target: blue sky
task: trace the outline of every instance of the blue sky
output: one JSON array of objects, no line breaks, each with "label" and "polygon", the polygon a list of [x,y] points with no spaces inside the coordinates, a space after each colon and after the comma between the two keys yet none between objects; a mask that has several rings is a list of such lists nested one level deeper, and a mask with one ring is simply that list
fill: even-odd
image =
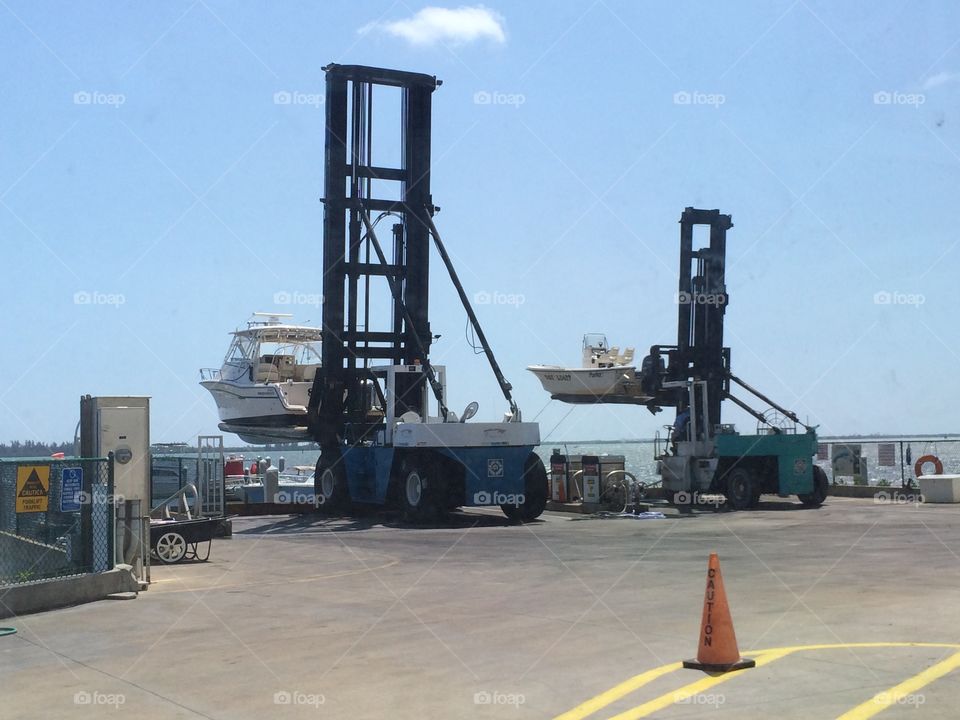
[{"label": "blue sky", "polygon": [[[458,11],[450,14],[406,2],[267,3],[206,0],[139,4],[2,1],[0,7],[4,111],[0,116],[0,233],[5,259],[0,440],[71,438],[81,393],[152,395],[154,441],[188,440],[216,430],[215,404],[197,384],[199,367],[219,366],[230,332],[254,311],[291,310],[273,303],[277,292],[320,294],[321,284],[323,70],[328,62],[376,65],[430,73],[444,81],[434,97],[433,194],[442,211],[436,220],[469,291],[513,300],[477,309],[527,420],[537,416],[548,439],[649,437],[671,418],[628,407],[575,408],[552,402],[524,367],[533,363],[577,364],[582,333],[601,330],[620,348],[675,341],[678,215],[688,205],[730,212],[727,336],[735,372],[828,433],[956,432],[958,336],[955,312],[958,238],[952,213],[960,180],[960,6],[950,2],[748,3],[556,2],[434,6]],[[434,265],[431,300],[436,362],[446,363],[453,409],[478,399],[481,419],[499,418],[505,408],[492,375],[463,339],[465,319],[439,263]],[[293,305],[297,320],[320,322],[319,306]],[[751,429],[755,423],[734,407],[725,418]]]}]

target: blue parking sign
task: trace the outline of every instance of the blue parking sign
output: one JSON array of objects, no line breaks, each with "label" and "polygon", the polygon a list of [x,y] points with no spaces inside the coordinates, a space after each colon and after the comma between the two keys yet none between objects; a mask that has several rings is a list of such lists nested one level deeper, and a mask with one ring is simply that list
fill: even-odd
[{"label": "blue parking sign", "polygon": [[82,468],[63,468],[61,479],[60,512],[75,512],[80,511],[81,507],[80,499],[81,499],[83,475]]}]

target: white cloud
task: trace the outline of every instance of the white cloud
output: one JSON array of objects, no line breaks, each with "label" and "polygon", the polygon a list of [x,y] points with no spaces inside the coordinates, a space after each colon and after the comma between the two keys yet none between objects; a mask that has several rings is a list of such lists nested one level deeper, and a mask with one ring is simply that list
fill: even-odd
[{"label": "white cloud", "polygon": [[960,73],[941,72],[930,77],[924,82],[923,89],[927,90],[935,88],[948,83],[957,81],[960,77]]},{"label": "white cloud", "polygon": [[462,44],[487,39],[500,44],[505,43],[504,18],[498,13],[481,5],[454,8],[426,7],[407,19],[367,24],[357,32],[366,33],[376,29],[404,39],[414,45],[424,46],[444,42],[455,44]]}]

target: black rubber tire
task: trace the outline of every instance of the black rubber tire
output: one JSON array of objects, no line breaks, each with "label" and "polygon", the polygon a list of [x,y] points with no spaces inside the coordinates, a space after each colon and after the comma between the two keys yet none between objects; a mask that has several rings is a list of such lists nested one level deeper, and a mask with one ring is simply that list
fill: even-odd
[{"label": "black rubber tire", "polygon": [[737,467],[727,475],[725,494],[727,507],[734,510],[744,510],[749,509],[754,501],[754,497],[758,487],[752,473],[745,467]]},{"label": "black rubber tire", "polygon": [[536,453],[530,453],[524,465],[524,502],[518,506],[510,505],[501,505],[501,509],[508,518],[526,523],[536,519],[544,512],[549,494],[549,483],[545,467],[542,461]]},{"label": "black rubber tire", "polygon": [[669,505],[673,507],[678,506],[677,499],[678,491],[669,490],[665,489],[661,485],[661,490],[663,494],[663,500]]},{"label": "black rubber tire", "polygon": [[824,470],[815,464],[813,467],[813,481],[814,487],[813,492],[806,494],[799,494],[798,497],[803,504],[809,507],[818,507],[822,505],[828,495],[829,487],[828,479]]},{"label": "black rubber tire", "polygon": [[405,459],[401,465],[397,490],[404,519],[409,522],[420,523],[436,520],[438,514],[437,498],[443,497],[439,468],[437,464],[424,455],[415,455]]},{"label": "black rubber tire", "polygon": [[317,498],[322,498],[322,502],[318,506],[318,510],[325,513],[341,512],[350,508],[351,500],[344,465],[342,460],[338,454],[334,460],[322,453],[316,465],[314,489]]}]

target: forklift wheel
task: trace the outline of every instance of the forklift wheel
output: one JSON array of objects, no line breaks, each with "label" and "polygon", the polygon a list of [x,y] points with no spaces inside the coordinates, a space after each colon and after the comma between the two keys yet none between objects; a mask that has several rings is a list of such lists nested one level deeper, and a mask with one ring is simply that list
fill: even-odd
[{"label": "forklift wheel", "polygon": [[334,512],[345,509],[350,503],[349,492],[343,467],[342,462],[331,462],[321,457],[317,462],[315,492],[324,499],[319,507],[322,512]]},{"label": "forklift wheel", "polygon": [[435,499],[438,489],[435,485],[438,481],[436,468],[430,463],[422,459],[417,459],[410,463],[405,463],[399,490],[400,500],[405,520],[412,522],[423,522],[433,519],[437,511]]},{"label": "forklift wheel", "polygon": [[815,465],[813,468],[813,481],[814,487],[813,492],[806,494],[801,494],[797,496],[804,505],[812,507],[820,507],[828,495],[828,480],[826,474],[823,469]]},{"label": "forklift wheel", "polygon": [[548,483],[547,474],[543,462],[535,453],[531,453],[528,457],[524,467],[524,502],[518,506],[510,505],[501,505],[501,509],[509,519],[524,522],[529,522],[539,517],[545,509],[548,495]]},{"label": "forklift wheel", "polygon": [[747,468],[740,467],[733,470],[727,478],[727,485],[725,494],[728,507],[735,510],[747,510],[759,500],[756,483],[751,472]]}]

